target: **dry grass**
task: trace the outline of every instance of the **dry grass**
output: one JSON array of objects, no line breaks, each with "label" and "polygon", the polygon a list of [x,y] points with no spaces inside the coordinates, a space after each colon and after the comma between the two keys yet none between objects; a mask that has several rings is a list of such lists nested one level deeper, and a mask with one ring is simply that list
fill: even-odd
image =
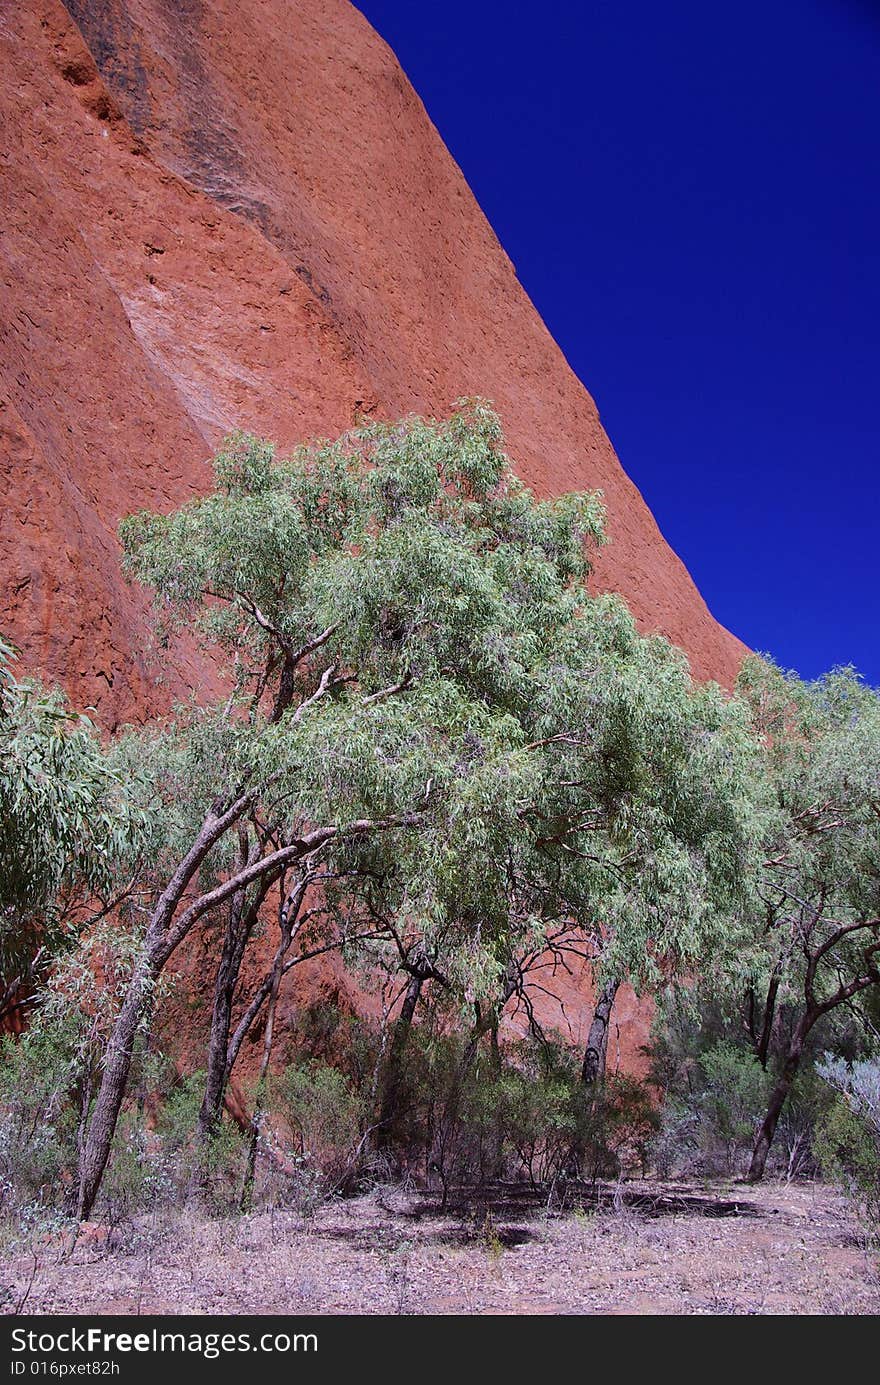
[{"label": "dry grass", "polygon": [[[550,1213],[538,1202],[506,1199],[442,1215],[423,1199],[389,1189],[324,1207],[309,1222],[287,1210],[216,1222],[148,1216],[124,1229],[86,1228],[71,1252],[56,1236],[9,1248],[0,1280],[4,1312],[32,1313],[591,1314],[870,1314],[880,1311],[880,1273],[876,1253],[838,1193],[822,1185],[769,1184],[758,1189],[640,1185],[609,1193],[601,1206]],[[711,1195],[736,1199],[741,1205],[736,1215],[709,1215]],[[663,1194],[659,1213],[647,1203],[631,1206],[632,1196]],[[679,1192],[698,1201],[676,1211]]]}]

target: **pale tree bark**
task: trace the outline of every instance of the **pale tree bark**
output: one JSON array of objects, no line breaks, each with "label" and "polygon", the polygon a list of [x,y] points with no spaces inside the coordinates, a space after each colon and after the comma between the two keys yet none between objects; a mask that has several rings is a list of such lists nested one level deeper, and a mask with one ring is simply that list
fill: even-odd
[{"label": "pale tree bark", "polygon": [[390,1142],[391,1127],[397,1112],[403,1073],[404,1058],[409,1041],[414,1015],[425,980],[423,973],[415,970],[409,978],[401,1007],[395,1023],[391,1042],[383,1071],[374,1146],[378,1149],[386,1149]]},{"label": "pale tree bark", "polygon": [[[239,891],[229,900],[226,927],[216,974],[207,1054],[205,1090],[199,1114],[198,1132],[202,1144],[215,1133],[221,1119],[226,1082],[226,1061],[234,995],[247,943],[258,917],[259,909],[271,882],[262,881],[256,899],[248,905],[246,890]],[[239,834],[239,869],[251,864],[259,850],[259,842],[250,842],[246,828],[241,828]]]},{"label": "pale tree bark", "polygon": [[604,1080],[607,1063],[607,1050],[612,1009],[620,983],[618,979],[612,978],[604,983],[597,997],[586,1045],[582,1067],[582,1082],[588,1086],[595,1086]]},{"label": "pale tree bark", "polygon": [[314,865],[304,870],[291,892],[284,892],[282,881],[282,901],[279,911],[279,940],[269,975],[268,1006],[254,1112],[252,1117],[246,1168],[241,1199],[242,1210],[249,1210],[252,1204],[259,1141],[264,1127],[266,1087],[271,1059],[277,1006],[286,955],[292,943],[296,924],[309,886],[315,878]]},{"label": "pale tree bark", "polygon": [[418,814],[406,814],[378,821],[365,819],[338,826],[317,828],[291,843],[269,853],[205,893],[178,914],[184,894],[213,846],[254,806],[251,795],[238,797],[227,809],[215,804],[205,817],[193,845],[180,862],[158,900],[147,927],[143,950],[136,963],[107,1048],[100,1087],[83,1145],[78,1178],[77,1213],[81,1221],[91,1213],[108,1160],[130,1072],[136,1035],[146,1018],[156,982],[168,960],[199,919],[257,881],[315,853],[336,837],[417,824]]},{"label": "pale tree bark", "polygon": [[224,811],[217,804],[207,813],[194,842],[174,872],[156,904],[148,924],[143,952],[135,965],[109,1044],[95,1106],[82,1145],[78,1181],[77,1214],[81,1220],[90,1214],[105,1170],[129,1076],[137,1032],[147,1015],[157,979],[170,953],[168,936],[173,917],[188,886],[211,849],[247,809],[250,800],[240,797]]},{"label": "pale tree bark", "polygon": [[148,959],[143,959],[137,966],[118,1017],[105,1063],[99,1092],[81,1149],[77,1214],[80,1220],[86,1218],[91,1211],[107,1162],[130,1070],[136,1036],[142,1021],[146,1016],[158,971]]},{"label": "pale tree bark", "polygon": [[[270,995],[272,987],[272,967],[252,997],[230,1037],[227,1050],[224,1089],[230,1078],[245,1038],[251,1030]],[[378,941],[386,936],[380,932],[369,931],[365,933],[341,937],[285,960],[282,969],[282,978],[295,967],[316,958],[341,949],[344,945],[367,941]]]}]

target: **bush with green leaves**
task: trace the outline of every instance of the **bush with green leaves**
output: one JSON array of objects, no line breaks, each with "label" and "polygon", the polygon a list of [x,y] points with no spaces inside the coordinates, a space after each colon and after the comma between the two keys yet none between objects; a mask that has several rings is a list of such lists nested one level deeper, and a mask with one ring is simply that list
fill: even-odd
[{"label": "bush with green leaves", "polygon": [[875,1230],[880,1230],[880,1060],[874,1059],[848,1064],[843,1060],[827,1055],[818,1068],[819,1075],[837,1095],[816,1133],[814,1151],[824,1174],[842,1187],[858,1204]]},{"label": "bush with green leaves", "polygon": [[704,1157],[710,1165],[722,1156],[727,1172],[735,1171],[738,1156],[753,1144],[757,1126],[765,1105],[768,1091],[768,1076],[755,1059],[744,1047],[721,1041],[706,1051],[700,1058],[700,1097],[697,1109],[699,1122],[698,1131]]},{"label": "bush with green leaves", "polygon": [[121,763],[113,743],[104,744],[88,716],[73,712],[60,689],[46,689],[36,678],[15,676],[16,650],[0,638],[0,1018],[22,1003],[21,985],[33,985],[37,960],[45,967],[58,949],[78,936],[96,912],[100,913],[136,863],[150,832],[149,792],[136,765]]},{"label": "bush with green leaves", "polygon": [[[707,981],[688,989],[669,988],[658,1000],[649,1048],[651,1062],[650,1081],[658,1093],[661,1128],[652,1150],[653,1161],[663,1174],[735,1175],[745,1171],[778,1074],[778,1058],[774,1053],[763,1068],[743,1026],[738,995]],[[828,1092],[814,1069],[815,1050],[810,1050],[792,1087],[780,1120],[770,1168],[785,1178],[816,1172],[812,1150],[814,1133],[829,1105]],[[842,1045],[853,1042],[853,1035],[843,1028],[838,1035]],[[780,1006],[779,1022],[790,1019]]]},{"label": "bush with green leaves", "polygon": [[647,1149],[656,1126],[656,1115],[650,1095],[640,1083],[625,1076],[611,1075],[590,1090],[581,1081],[577,1054],[562,1041],[548,1038],[529,1040],[507,1047],[499,1054],[494,1073],[489,1065],[476,1066],[469,1077],[451,1167],[453,1177],[478,1183],[488,1176],[526,1179],[535,1187],[551,1185],[559,1180],[582,1179],[590,1182],[644,1169]]},{"label": "bush with green leaves", "polygon": [[[207,1146],[196,1140],[202,1074],[174,1081],[169,1065],[140,1047],[136,1058],[133,1099],[126,1103],[117,1126],[95,1215],[113,1227],[151,1211],[173,1212],[189,1201],[196,1186],[205,1210],[215,1214],[236,1207],[244,1165],[244,1137],[232,1121],[225,1121]],[[78,1033],[48,1022],[43,1014],[21,1039],[3,1041],[0,1077],[0,1180],[4,1210],[22,1217],[29,1207],[67,1213],[75,1199],[78,1150],[95,1081],[84,1072]]]},{"label": "bush with green leaves", "polygon": [[191,1199],[196,1188],[203,1207],[214,1214],[235,1210],[239,1198],[245,1162],[245,1136],[234,1120],[229,1116],[216,1125],[209,1141],[198,1139],[198,1119],[204,1085],[204,1072],[198,1071],[181,1077],[176,1076],[165,1088],[158,1101],[154,1121],[156,1144],[162,1163],[162,1177],[167,1196],[178,1205]]},{"label": "bush with green leaves", "polygon": [[79,1116],[75,1095],[80,1075],[74,1036],[62,1027],[37,1024],[22,1039],[5,1038],[0,1049],[0,1165],[4,1210],[20,1209],[32,1203],[59,1208],[75,1178]]},{"label": "bush with green leaves", "polygon": [[610,1077],[590,1090],[581,1082],[579,1056],[563,1039],[548,1036],[497,1044],[483,1041],[473,1061],[466,1061],[469,1044],[467,1036],[443,1023],[418,1025],[412,1038],[400,1094],[400,1114],[394,1128],[394,1144],[407,1170],[432,1184],[439,1180],[445,1192],[454,1185],[479,1186],[499,1180],[528,1181],[534,1188],[577,1178],[592,1181],[643,1168],[656,1124],[655,1104],[643,1084],[623,1076]]},{"label": "bush with green leaves", "polygon": [[299,1203],[334,1192],[347,1191],[359,1166],[360,1150],[366,1127],[365,1096],[340,1068],[313,1061],[289,1066],[271,1080],[270,1110],[281,1118],[290,1138],[283,1155],[291,1165],[292,1192]]}]

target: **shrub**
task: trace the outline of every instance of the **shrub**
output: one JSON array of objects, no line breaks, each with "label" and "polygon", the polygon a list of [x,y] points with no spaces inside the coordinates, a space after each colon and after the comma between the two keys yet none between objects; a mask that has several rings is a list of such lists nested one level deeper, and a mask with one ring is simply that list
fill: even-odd
[{"label": "shrub", "polygon": [[502,1074],[495,1083],[475,1084],[470,1106],[491,1130],[495,1125],[506,1174],[526,1178],[535,1185],[552,1183],[560,1178],[578,1177],[593,1181],[644,1165],[645,1148],[655,1127],[655,1111],[642,1085],[630,1078],[611,1076],[597,1089],[588,1090],[581,1081],[576,1056],[559,1043],[522,1044],[505,1056]]},{"label": "shrub", "polygon": [[407,1095],[409,1105],[410,1161],[429,1161],[429,1172],[438,1173],[445,1188],[454,1182],[472,1185],[503,1178],[529,1181],[535,1187],[574,1177],[596,1180],[642,1164],[657,1122],[654,1106],[643,1085],[629,1079],[613,1077],[596,1090],[590,1091],[581,1082],[578,1055],[558,1039],[528,1040],[494,1049],[482,1048],[462,1081],[461,1062],[467,1043],[461,1035],[421,1038],[420,1062],[410,1062]]},{"label": "shrub", "polygon": [[813,1148],[824,1175],[838,1184],[859,1206],[873,1227],[880,1229],[880,1060],[874,1059],[848,1065],[841,1060],[828,1057],[818,1067],[819,1074],[838,1094],[817,1129]]},{"label": "shrub", "polygon": [[76,1162],[78,1117],[76,1102],[79,1075],[77,1057],[67,1032],[37,1025],[20,1040],[5,1039],[0,1050],[0,1159],[4,1202],[20,1208],[30,1202],[55,1206],[61,1203],[73,1180]]},{"label": "shrub", "polygon": [[163,1182],[167,1197],[179,1202],[185,1199],[196,1184],[200,1187],[206,1208],[213,1212],[224,1212],[234,1207],[239,1193],[244,1166],[246,1138],[237,1125],[229,1118],[222,1120],[206,1141],[198,1135],[199,1110],[204,1092],[205,1073],[197,1072],[175,1081],[159,1106],[155,1124],[165,1171]]},{"label": "shrub", "polygon": [[771,1080],[748,1049],[727,1039],[717,1039],[700,1053],[696,1034],[690,1052],[679,1050],[677,1064],[668,1064],[670,1045],[664,1045],[662,1038],[654,1051],[667,1059],[660,1128],[652,1153],[659,1171],[665,1175],[698,1171],[710,1174],[732,1174],[751,1148],[765,1108]]},{"label": "shrub", "polygon": [[[65,1026],[54,1012],[40,1014],[24,1037],[4,1040],[0,1049],[0,1185],[4,1208],[21,1218],[70,1206],[75,1189],[78,1143],[96,1085],[72,1022]],[[169,1068],[160,1055],[146,1053],[140,1043],[134,1062],[139,1097],[126,1105],[116,1130],[97,1211],[100,1218],[115,1226],[147,1210],[179,1206],[188,1195],[195,1176],[208,1194],[208,1206],[216,1212],[234,1204],[242,1167],[243,1138],[232,1122],[224,1122],[208,1145],[196,1141],[196,1125],[204,1077],[201,1073],[169,1083]]]},{"label": "shrub", "polygon": [[[779,1054],[772,1054],[766,1070],[762,1068],[745,1037],[735,1001],[722,1002],[706,984],[694,986],[688,994],[670,992],[660,998],[650,1045],[651,1081],[660,1094],[661,1128],[652,1150],[657,1170],[664,1174],[698,1173],[727,1176],[740,1170],[750,1156],[778,1072]],[[827,1085],[818,1078],[808,1054],[793,1084],[778,1124],[772,1155],[772,1171],[789,1178],[817,1171],[812,1142],[816,1125],[830,1105]],[[834,1035],[841,1048],[854,1041],[851,1032],[841,1024]],[[788,1012],[780,1006],[780,1026],[788,1024]]]},{"label": "shrub", "polygon": [[349,1077],[337,1068],[313,1061],[288,1067],[271,1083],[271,1109],[282,1116],[292,1138],[292,1187],[297,1200],[307,1202],[344,1185],[354,1170],[365,1125],[365,1109],[363,1097]]},{"label": "shrub", "polygon": [[698,1137],[709,1165],[724,1161],[727,1172],[734,1172],[738,1155],[753,1144],[769,1092],[770,1078],[749,1052],[726,1041],[720,1041],[701,1056],[700,1063],[703,1085],[696,1105],[699,1117]]},{"label": "shrub", "polygon": [[142,1112],[134,1108],[124,1112],[117,1125],[109,1163],[102,1187],[98,1213],[99,1218],[113,1226],[129,1221],[146,1208],[168,1206],[174,1193],[171,1171],[166,1164],[160,1142],[148,1129]]}]

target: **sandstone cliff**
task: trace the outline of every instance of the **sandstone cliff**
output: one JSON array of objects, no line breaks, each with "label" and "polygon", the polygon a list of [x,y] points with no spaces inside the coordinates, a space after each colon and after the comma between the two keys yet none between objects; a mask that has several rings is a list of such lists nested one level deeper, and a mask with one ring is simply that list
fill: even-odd
[{"label": "sandstone cliff", "polygon": [[[601,486],[606,496],[612,542],[602,553],[596,582],[625,594],[644,628],[661,630],[687,649],[696,675],[732,682],[743,647],[716,623],[616,458],[589,395],[567,366],[391,51],[346,0],[26,0],[0,11],[2,220],[0,230],[0,629],[22,645],[26,667],[40,667],[108,726],[157,710],[189,684],[211,684],[211,671],[193,650],[178,651],[177,671],[157,685],[144,597],[121,582],[115,533],[120,516],[138,507],[169,508],[209,486],[212,446],[233,426],[249,427],[286,445],[316,434],[335,435],[364,415],[443,414],[458,397],[479,393],[496,403],[519,474],[541,494]],[[583,980],[562,978],[543,1018],[584,1038],[586,1013]],[[627,1066],[637,1068],[648,1015],[624,990],[616,1008]],[[209,990],[208,955],[199,947],[186,963],[191,994]],[[308,982],[315,994],[349,986],[331,963]]]},{"label": "sandstone cliff", "polygon": [[[121,582],[114,528],[122,514],[138,506],[169,507],[208,485],[207,458],[223,431],[240,424],[288,444],[316,433],[336,434],[363,414],[442,413],[459,396],[482,393],[499,408],[519,473],[541,493],[600,486],[607,496],[612,542],[602,556],[596,580],[625,594],[645,628],[660,629],[688,649],[696,674],[731,681],[743,647],[717,624],[614,455],[589,395],[567,366],[392,53],[348,0],[30,0],[4,9],[0,33],[3,57],[0,372],[0,628],[107,725],[162,705],[148,657],[144,599]],[[182,661],[181,682],[202,677],[193,656]]]}]

